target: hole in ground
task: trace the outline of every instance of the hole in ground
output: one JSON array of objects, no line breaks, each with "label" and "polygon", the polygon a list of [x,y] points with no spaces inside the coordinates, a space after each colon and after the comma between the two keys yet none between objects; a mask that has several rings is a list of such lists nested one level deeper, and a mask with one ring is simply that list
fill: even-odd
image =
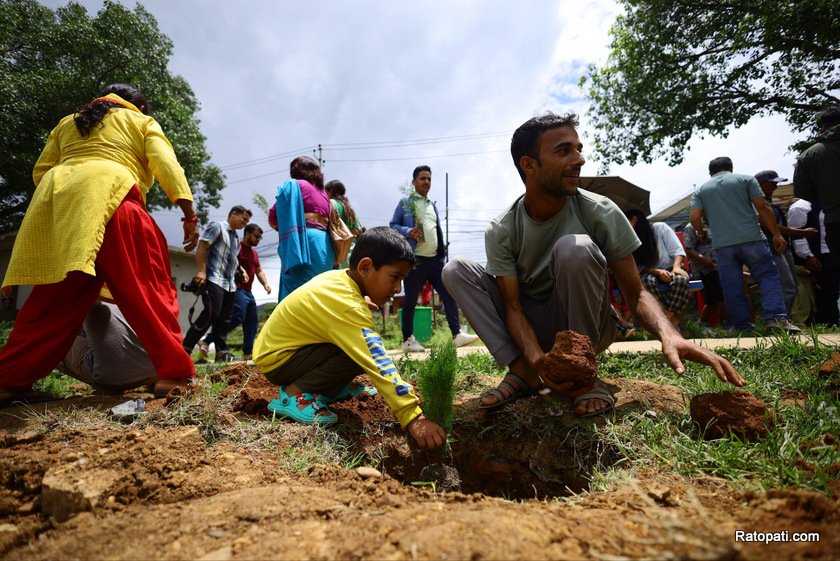
[{"label": "hole in ground", "polygon": [[593,472],[616,464],[619,454],[599,438],[592,423],[573,422],[565,425],[559,419],[533,419],[531,425],[520,423],[521,419],[507,417],[482,424],[459,424],[452,430],[450,451],[427,452],[408,447],[404,433],[397,426],[363,438],[365,452],[372,463],[378,463],[382,470],[405,484],[430,485],[438,491],[460,491],[464,493],[479,493],[511,499],[540,499],[566,496],[588,490]]}]

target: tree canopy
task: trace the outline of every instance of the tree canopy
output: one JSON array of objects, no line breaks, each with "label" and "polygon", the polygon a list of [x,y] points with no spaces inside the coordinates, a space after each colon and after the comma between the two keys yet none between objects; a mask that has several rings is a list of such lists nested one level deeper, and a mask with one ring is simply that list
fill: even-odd
[{"label": "tree canopy", "polygon": [[[221,170],[211,163],[196,115],[200,105],[185,78],[170,73],[167,67],[173,46],[172,41],[159,30],[155,18],[139,4],[132,11],[115,2],[108,0],[94,18],[79,4],[72,2],[54,11],[31,0],[0,0],[0,150],[0,231],[13,229],[20,223],[34,188],[32,170],[50,131],[60,120],[97,96],[104,87],[112,83],[129,83],[139,88],[151,103],[152,113],[172,143],[191,186],[199,214],[205,219],[209,207],[218,206],[225,180]],[[156,187],[149,192],[147,202],[149,210],[171,205],[162,190]]]},{"label": "tree canopy", "polygon": [[731,126],[740,127],[756,116],[782,114],[793,130],[799,132],[813,128],[815,112],[840,99],[840,3],[836,0],[620,0],[626,12],[613,23],[609,58],[602,67],[591,65],[581,82],[593,104],[588,113],[596,130],[594,150],[604,164],[646,162],[665,157],[672,166],[681,162],[687,144],[694,134],[726,137]]}]

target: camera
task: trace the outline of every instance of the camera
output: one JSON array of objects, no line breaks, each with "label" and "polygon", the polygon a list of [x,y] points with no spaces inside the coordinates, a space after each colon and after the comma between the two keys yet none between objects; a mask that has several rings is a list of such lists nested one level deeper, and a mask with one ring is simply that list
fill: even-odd
[{"label": "camera", "polygon": [[201,295],[205,293],[206,289],[205,284],[198,284],[194,278],[188,283],[181,283],[181,291],[193,293],[197,295]]}]

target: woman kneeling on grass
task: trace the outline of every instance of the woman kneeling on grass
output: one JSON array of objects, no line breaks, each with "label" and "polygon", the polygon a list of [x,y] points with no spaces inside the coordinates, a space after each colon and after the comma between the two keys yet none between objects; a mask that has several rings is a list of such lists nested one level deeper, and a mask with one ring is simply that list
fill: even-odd
[{"label": "woman kneeling on grass", "polygon": [[34,285],[33,291],[20,310],[7,343],[0,353],[0,405],[53,397],[32,390],[32,383],[47,376],[66,355],[105,284],[128,322],[142,342],[157,373],[156,395],[191,383],[195,376],[195,366],[181,345],[177,295],[172,279],[166,239],[146,210],[145,196],[156,178],[167,195],[184,213],[184,250],[191,251],[199,241],[191,192],[184,173],[159,124],[149,115],[149,105],[143,95],[130,85],[114,84],[74,114],[64,117],[51,133],[32,173],[36,188],[17,237],[3,286]]},{"label": "woman kneeling on grass", "polygon": [[[348,269],[327,271],[317,276],[284,298],[274,310],[256,340],[253,359],[269,381],[280,386],[279,397],[268,405],[268,410],[303,423],[331,424],[337,422],[337,415],[328,408],[330,403],[366,392],[382,396],[400,422],[421,448],[431,449],[441,446],[445,440],[445,433],[439,425],[425,417],[411,385],[401,379],[374,326],[369,306],[377,308],[401,290],[401,283],[414,264],[414,254],[406,240],[388,227],[375,227],[359,237],[351,255]],[[366,373],[375,387],[354,384],[353,379],[362,372]]]}]

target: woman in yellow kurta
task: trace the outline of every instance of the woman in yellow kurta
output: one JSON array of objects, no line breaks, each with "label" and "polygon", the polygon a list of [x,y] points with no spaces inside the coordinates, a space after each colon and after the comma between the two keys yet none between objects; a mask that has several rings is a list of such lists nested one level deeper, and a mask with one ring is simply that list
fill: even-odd
[{"label": "woman in yellow kurta", "polygon": [[158,123],[148,115],[148,104],[143,95],[131,86],[115,83],[77,113],[63,118],[51,133],[33,172],[36,189],[19,231],[3,286],[36,285],[19,312],[6,346],[0,352],[0,403],[37,397],[31,388],[33,382],[47,375],[66,354],[104,284],[143,343],[158,373],[157,393],[188,383],[195,377],[195,367],[181,345],[177,297],[171,274],[166,239],[145,209],[145,196],[156,178],[168,197],[184,211],[184,248],[190,252],[196,245],[198,236],[191,192],[184,173]]}]

